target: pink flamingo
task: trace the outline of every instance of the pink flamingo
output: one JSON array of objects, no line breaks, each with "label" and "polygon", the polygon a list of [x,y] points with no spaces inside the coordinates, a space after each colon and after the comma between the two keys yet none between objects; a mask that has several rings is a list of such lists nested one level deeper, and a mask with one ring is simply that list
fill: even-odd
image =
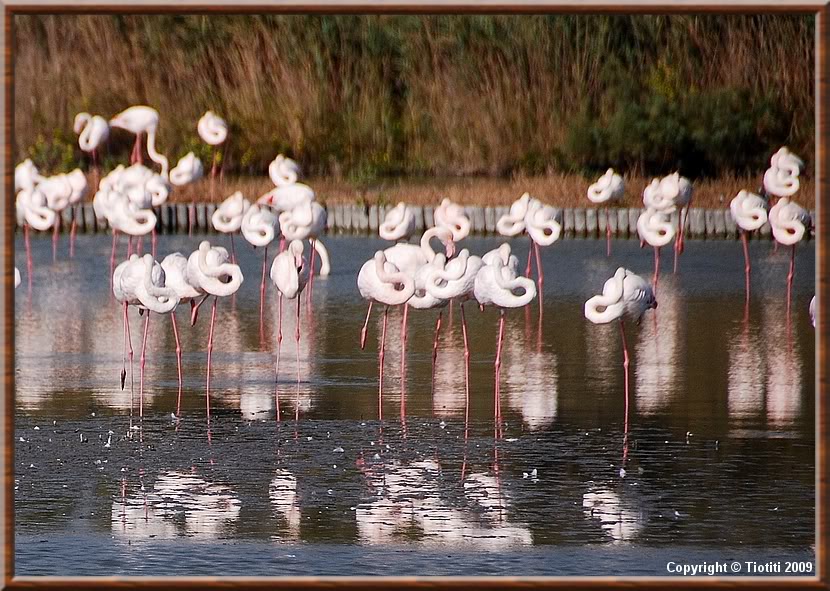
[{"label": "pink flamingo", "polygon": [[748,302],[750,297],[750,283],[751,265],[749,253],[748,238],[749,233],[760,228],[767,222],[769,205],[765,199],[757,195],[744,190],[741,190],[730,203],[731,214],[736,224],[740,229],[742,243],[745,262],[746,301]]}]

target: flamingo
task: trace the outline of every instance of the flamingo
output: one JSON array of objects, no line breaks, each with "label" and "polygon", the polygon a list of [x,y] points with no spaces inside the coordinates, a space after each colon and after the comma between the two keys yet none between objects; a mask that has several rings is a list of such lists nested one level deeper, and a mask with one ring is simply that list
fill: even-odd
[{"label": "flamingo", "polygon": [[679,223],[674,246],[674,272],[677,272],[677,257],[684,251],[685,221],[684,211],[687,212],[692,196],[692,185],[685,177],[676,172],[661,179],[653,179],[651,184],[644,189],[643,199],[646,209],[653,209],[666,214],[670,214],[679,209]]},{"label": "flamingo", "polygon": [[294,207],[279,214],[279,221],[280,231],[286,241],[309,239],[312,249],[310,257],[309,270],[310,276],[308,296],[310,302],[313,287],[315,254],[320,253],[321,265],[320,277],[328,276],[330,269],[330,264],[327,250],[319,241],[318,236],[324,232],[327,218],[325,209],[316,200],[299,204]]},{"label": "flamingo", "polygon": [[770,209],[768,217],[774,238],[780,244],[792,247],[789,271],[787,277],[787,308],[788,314],[790,309],[791,293],[795,269],[795,252],[797,244],[802,240],[810,227],[810,217],[808,212],[795,202],[790,201],[788,197],[781,197],[775,205]]},{"label": "flamingo", "polygon": [[[444,198],[439,206],[435,210],[433,215],[434,219],[434,225],[439,227],[442,226],[450,229],[452,233],[452,240],[454,244],[466,238],[469,234],[471,229],[471,223],[462,206],[454,203],[449,198]],[[452,252],[447,252],[448,256],[452,256]]]},{"label": "flamingo", "polygon": [[46,195],[37,187],[20,190],[16,197],[16,211],[18,219],[23,224],[27,258],[27,273],[28,281],[31,282],[32,271],[33,267],[29,234],[31,227],[39,231],[46,231],[57,223],[57,213],[48,207]]},{"label": "flamingo", "polygon": [[176,186],[182,186],[199,180],[203,175],[203,166],[200,159],[191,151],[179,160],[177,164],[169,173],[169,179],[172,184]]},{"label": "flamingo", "polygon": [[736,224],[740,228],[745,262],[746,301],[749,302],[750,292],[750,282],[751,266],[748,243],[748,237],[749,233],[758,229],[767,222],[769,205],[765,199],[755,194],[742,189],[730,203],[731,214]]},{"label": "flamingo", "polygon": [[623,364],[624,369],[625,399],[625,436],[627,440],[628,428],[629,404],[629,355],[625,335],[624,320],[626,316],[639,323],[644,313],[648,310],[657,308],[657,301],[651,287],[643,278],[620,266],[614,276],[605,282],[602,294],[594,296],[587,300],[584,307],[584,316],[594,324],[606,324],[616,320],[620,320],[620,331],[622,339],[624,359]]},{"label": "flamingo", "polygon": [[47,206],[56,213],[56,222],[53,226],[52,244],[53,248],[53,261],[56,257],[56,253],[61,214],[71,203],[80,201],[87,192],[87,181],[82,171],[78,169],[69,174],[60,174],[49,177],[42,177],[37,187],[46,196]]},{"label": "flamingo", "polygon": [[[465,364],[465,386],[466,396],[469,401],[469,363],[470,355],[467,326],[463,303],[474,298],[475,279],[484,264],[483,258],[471,255],[467,249],[462,249],[457,256],[447,261],[442,253],[436,254],[432,264],[433,269],[426,275],[425,290],[431,296],[441,301],[458,300],[461,313],[463,342],[465,350],[464,354]],[[433,373],[436,359],[438,333],[440,329],[440,314],[439,322],[436,328],[433,346]],[[416,277],[416,290],[418,282],[418,277]]]},{"label": "flamingo", "polygon": [[212,224],[217,231],[230,235],[231,245],[231,250],[233,255],[232,262],[236,262],[235,248],[233,238],[233,234],[240,231],[243,219],[245,214],[251,206],[250,202],[246,199],[240,191],[236,191],[221,203],[212,216]]},{"label": "flamingo", "polygon": [[[385,341],[389,306],[403,305],[414,295],[415,289],[414,278],[398,269],[395,265],[387,260],[384,251],[377,251],[372,259],[365,262],[359,272],[357,279],[358,289],[362,297],[370,303],[370,312],[372,303],[376,302],[385,305],[379,355],[379,383],[378,412],[379,420],[382,420],[382,403],[383,365],[385,350]],[[362,340],[365,340],[365,328]]]},{"label": "flamingo", "polygon": [[[152,255],[146,254],[142,257],[134,254],[116,267],[113,277],[113,292],[117,301],[123,303],[124,311],[125,353],[122,357],[122,363],[126,363],[126,346],[129,340],[128,306],[135,305],[142,314],[146,312],[142,344],[140,364],[140,416],[143,420],[144,373],[146,358],[146,344],[149,327],[150,312],[164,314],[173,313],[178,303],[175,290],[165,287],[165,273],[160,264],[153,259]],[[123,390],[126,375],[126,367],[122,364],[121,385]],[[133,350],[130,342],[129,348],[130,366],[132,371]]]},{"label": "flamingo", "polygon": [[199,120],[197,126],[197,131],[202,140],[213,147],[213,151],[211,171],[211,199],[213,199],[217,160],[217,147],[226,141],[228,134],[228,127],[226,121],[211,111],[207,111]]},{"label": "flamingo", "polygon": [[15,192],[22,190],[26,190],[30,191],[34,189],[38,182],[44,179],[39,173],[39,171],[31,159],[26,159],[15,167]]},{"label": "flamingo", "polygon": [[531,246],[535,254],[537,270],[537,280],[538,288],[540,321],[543,307],[542,298],[543,294],[544,274],[541,259],[540,246],[550,246],[560,238],[562,226],[559,212],[554,208],[544,204],[539,200],[531,198],[528,204],[528,210],[526,216],[526,230],[531,240]]},{"label": "flamingo", "polygon": [[596,182],[588,187],[587,194],[588,199],[593,203],[598,204],[605,204],[607,254],[610,258],[611,250],[611,230],[608,204],[622,199],[624,195],[624,181],[621,175],[617,174],[611,167]]},{"label": "flamingo", "polygon": [[[207,349],[206,404],[207,421],[210,421],[210,377],[214,330],[218,297],[226,297],[232,295],[238,291],[244,279],[243,275],[239,266],[228,262],[229,257],[226,249],[222,247],[212,247],[208,241],[202,241],[198,249],[191,254],[188,260],[187,271],[188,280],[193,286],[207,297],[214,296],[212,308]],[[191,318],[195,320],[195,315]]]},{"label": "flamingo", "polygon": [[[270,277],[276,287],[278,294],[278,314],[277,353],[275,367],[275,382],[278,382],[281,344],[282,340],[282,304],[283,298],[297,301],[297,312],[295,336],[297,345],[297,380],[299,385],[300,377],[299,369],[300,341],[300,316],[301,298],[299,297],[309,280],[309,266],[303,252],[304,246],[302,240],[292,240],[289,244],[287,249],[275,257],[270,272]],[[279,402],[275,388],[275,401],[277,416],[279,416]]]},{"label": "flamingo", "polygon": [[504,335],[505,310],[509,308],[519,308],[528,305],[536,296],[536,285],[530,278],[518,276],[518,259],[512,254],[509,243],[504,243],[498,248],[487,253],[482,259],[482,264],[474,279],[473,295],[481,307],[492,305],[498,307],[500,313],[496,355],[494,363],[494,413],[498,431],[501,422],[500,385],[501,354]]},{"label": "flamingo", "polygon": [[269,176],[276,188],[261,196],[258,200],[259,204],[270,206],[280,212],[292,209],[300,204],[316,200],[315,192],[308,185],[298,182],[300,171],[299,165],[295,161],[280,154],[269,164]]},{"label": "flamingo", "polygon": [[[165,286],[175,292],[175,296],[180,304],[191,303],[191,324],[195,322],[197,310],[196,299],[204,294],[189,281],[187,270],[188,260],[183,254],[177,252],[167,255],[161,262],[161,267],[165,274]],[[182,352],[176,319],[175,312],[171,312],[170,316],[176,345],[178,388],[176,412],[176,417],[180,417],[180,408],[183,383],[182,372]]]},{"label": "flamingo", "polygon": [[82,151],[90,154],[95,172],[95,184],[97,185],[99,173],[98,154],[98,149],[109,138],[109,126],[106,119],[98,115],[91,115],[85,112],[81,112],[76,115],[74,121],[74,132],[79,135],[78,145]]},{"label": "flamingo", "polygon": [[382,239],[394,242],[402,241],[405,242],[416,232],[416,221],[413,211],[405,203],[400,202],[392,209],[388,211],[383,222],[379,227],[379,235]]},{"label": "flamingo", "polygon": [[269,176],[272,181],[277,187],[291,185],[297,183],[300,173],[300,169],[298,163],[292,159],[286,157],[280,154],[269,164]]},{"label": "flamingo", "polygon": [[159,121],[159,112],[150,107],[141,105],[129,107],[109,120],[110,127],[120,128],[136,135],[135,143],[131,157],[130,164],[143,162],[141,143],[141,137],[142,133],[147,133],[147,150],[151,160],[160,165],[162,176],[167,177],[169,164],[167,158],[156,151],[155,142]]},{"label": "flamingo", "polygon": [[253,247],[264,247],[264,251],[260,292],[260,330],[262,333],[263,327],[265,280],[268,256],[268,246],[275,238],[278,228],[278,218],[266,207],[255,204],[248,208],[242,219],[241,230],[244,237]]},{"label": "flamingo", "polygon": [[769,194],[779,198],[784,197],[792,197],[800,188],[799,176],[804,167],[804,162],[797,156],[786,148],[782,147],[771,157],[770,166],[765,172],[763,179],[764,190]]},{"label": "flamingo", "polygon": [[667,213],[656,209],[648,208],[639,216],[637,223],[637,229],[641,241],[646,242],[654,248],[654,270],[653,283],[656,284],[659,277],[660,259],[660,248],[668,244],[675,236],[675,230],[671,222]]}]

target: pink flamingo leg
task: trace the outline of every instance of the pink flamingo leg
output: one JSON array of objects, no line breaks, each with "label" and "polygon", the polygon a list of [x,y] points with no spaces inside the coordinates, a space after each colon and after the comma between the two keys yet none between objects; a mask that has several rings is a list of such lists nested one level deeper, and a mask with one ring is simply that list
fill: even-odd
[{"label": "pink flamingo leg", "polygon": [[629,356],[624,327],[624,322],[621,318],[620,323],[620,327],[623,347],[624,359],[623,363],[624,369],[625,408],[625,432],[628,432],[629,400]]},{"label": "pink flamingo leg", "polygon": [[214,199],[215,189],[215,181],[217,165],[217,152],[215,148],[213,148],[213,152],[211,172],[210,189],[210,197],[212,201]]},{"label": "pink flamingo leg", "polygon": [[372,310],[373,302],[370,300],[367,313],[365,321],[363,327],[361,331],[360,340],[360,346],[361,350],[365,350],[365,345],[367,334],[368,324],[370,316]]},{"label": "pink flamingo leg", "polygon": [[442,320],[443,310],[440,310],[436,322],[432,351],[432,377],[431,379],[432,389],[434,392],[434,387],[435,369],[437,357],[438,346],[438,342],[441,328]]},{"label": "pink flamingo leg", "polygon": [[157,236],[156,232],[155,227],[154,227],[151,232],[151,253],[154,258],[156,254]]},{"label": "pink flamingo leg", "polygon": [[659,278],[660,260],[660,247],[654,247],[654,269],[653,284],[656,289],[657,282]]},{"label": "pink flamingo leg", "polygon": [[611,256],[611,239],[610,216],[609,210],[606,206],[605,210],[606,226],[606,256],[609,257]]},{"label": "pink flamingo leg", "polygon": [[69,254],[70,258],[74,258],[74,245],[76,233],[76,229],[77,225],[75,214],[76,213],[73,209],[72,219],[70,228],[69,245]]},{"label": "pink flamingo leg", "polygon": [[260,292],[260,312],[259,316],[260,324],[260,333],[262,336],[264,329],[264,310],[265,288],[266,269],[268,257],[268,248],[266,244],[265,248],[262,269]]},{"label": "pink flamingo leg", "polygon": [[384,311],[381,340],[379,355],[379,385],[378,408],[378,417],[379,421],[382,421],[382,400],[383,378],[383,370],[385,351],[385,345],[388,314],[388,306],[386,306]]},{"label": "pink flamingo leg", "polygon": [[56,219],[53,227],[52,246],[53,262],[57,261],[56,260],[56,256],[58,240],[58,236],[59,228],[61,221],[60,214]]},{"label": "pink flamingo leg", "polygon": [[408,316],[408,304],[404,303],[404,311],[402,319],[401,338],[401,417],[402,423],[405,423],[405,403],[406,363],[407,328]]},{"label": "pink flamingo leg", "polygon": [[459,305],[460,307],[462,323],[462,333],[464,345],[465,373],[465,426],[468,420],[470,389],[470,377],[469,373],[470,367],[470,354],[466,320],[464,308],[464,302],[462,301]]},{"label": "pink flamingo leg", "polygon": [[534,242],[533,244],[535,253],[537,272],[537,283],[538,289],[537,289],[539,308],[539,321],[541,324],[543,308],[543,295],[544,275],[541,257],[541,251],[539,245]]},{"label": "pink flamingo leg", "polygon": [[218,296],[214,296],[211,314],[211,318],[207,351],[207,366],[206,389],[206,405],[207,421],[210,422],[210,385],[211,363],[213,344],[214,329]]},{"label": "pink flamingo leg", "polygon": [[30,240],[30,229],[27,223],[24,226],[24,240],[26,252],[27,260],[27,269],[28,281],[31,285],[31,279],[33,268],[33,263]]},{"label": "pink flamingo leg", "polygon": [[124,304],[124,315],[126,334],[128,347],[128,351],[130,370],[130,387],[131,385],[130,394],[130,408],[131,426],[132,424],[132,419],[134,403],[134,382],[133,365],[134,353],[131,342],[131,338],[128,314],[128,305],[126,301]]},{"label": "pink flamingo leg", "polygon": [[745,261],[745,277],[746,299],[747,303],[750,298],[750,281],[751,267],[748,243],[748,233],[745,231],[741,231],[741,238],[743,246],[743,250]]},{"label": "pink flamingo leg", "polygon": [[530,249],[528,255],[525,276],[530,279],[531,273],[531,262],[534,248],[534,242],[532,238],[528,238],[530,239]]},{"label": "pink flamingo leg", "polygon": [[275,364],[275,396],[276,420],[279,421],[280,417],[278,387],[279,368],[280,362],[282,335],[282,293],[278,291],[278,328],[276,340],[277,344],[277,352]]},{"label": "pink flamingo leg", "polygon": [[145,319],[143,336],[140,363],[140,391],[139,402],[140,418],[143,419],[143,402],[144,382],[144,378],[146,359],[146,345],[151,311],[147,310],[145,312]]},{"label": "pink flamingo leg", "polygon": [[297,294],[296,301],[297,299],[297,310],[295,334],[296,344],[296,358],[297,380],[297,390],[295,402],[295,421],[298,421],[299,417],[299,406],[300,384],[301,379],[300,376],[300,322],[301,320],[300,315],[301,299],[300,294]]},{"label": "pink flamingo leg", "polygon": [[180,407],[183,384],[182,367],[182,351],[178,332],[175,311],[171,313],[171,320],[176,346],[177,365],[178,383],[178,387],[176,411],[176,418],[180,417]]},{"label": "pink flamingo leg", "polygon": [[[310,241],[311,249],[310,262],[309,273],[308,296],[309,304],[311,301],[313,287],[315,270],[315,266],[316,250],[314,247],[316,239],[311,239]],[[312,309],[309,307],[309,311]]]},{"label": "pink flamingo leg", "polygon": [[502,346],[504,337],[505,315],[504,309],[500,309],[500,315],[496,355],[494,365],[494,372],[495,378],[494,391],[495,405],[494,412],[497,431],[499,430],[501,421],[500,381]]},{"label": "pink flamingo leg", "polygon": [[236,256],[235,249],[234,236],[232,232],[230,235],[231,248],[232,252],[231,262],[232,264],[236,264]]},{"label": "pink flamingo leg", "polygon": [[188,208],[188,237],[192,237],[193,227],[195,224],[195,198],[191,203]]},{"label": "pink flamingo leg", "polygon": [[795,255],[796,245],[793,245],[791,249],[791,255],[788,275],[787,276],[787,314],[789,315],[791,306],[791,302],[792,288],[794,276],[795,268]]}]

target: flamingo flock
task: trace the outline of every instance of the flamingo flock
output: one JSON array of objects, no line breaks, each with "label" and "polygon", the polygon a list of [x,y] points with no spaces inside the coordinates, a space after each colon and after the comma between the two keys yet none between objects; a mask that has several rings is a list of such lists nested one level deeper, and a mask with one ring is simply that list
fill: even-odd
[{"label": "flamingo flock", "polygon": [[[176,417],[180,415],[183,378],[181,345],[175,311],[179,304],[190,304],[190,325],[196,324],[200,306],[212,297],[208,337],[205,399],[206,415],[209,422],[213,342],[219,299],[235,296],[244,281],[233,238],[238,232],[253,249],[263,249],[260,288],[260,332],[263,328],[267,275],[276,290],[278,311],[274,366],[275,382],[279,382],[284,299],[297,307],[295,337],[299,357],[301,300],[304,294],[310,303],[315,274],[325,278],[331,270],[328,252],[320,239],[326,228],[326,212],[310,185],[300,182],[301,170],[296,161],[279,154],[267,168],[274,188],[251,202],[238,190],[222,201],[211,218],[212,227],[229,238],[230,249],[204,241],[191,253],[174,252],[156,260],[156,211],[178,187],[198,182],[204,175],[203,164],[193,151],[180,158],[172,169],[156,144],[160,120],[157,110],[147,106],[133,106],[107,120],[103,116],[78,113],[74,126],[81,150],[90,155],[95,172],[93,207],[96,217],[107,221],[113,232],[110,260],[112,294],[123,310],[124,338],[120,384],[125,389],[129,359],[132,398],[134,352],[129,330],[129,309],[136,309],[143,318],[138,404],[139,418],[143,418],[147,337],[152,313],[170,316],[176,344],[178,383]],[[493,368],[494,420],[498,430],[502,422],[500,385],[506,314],[511,309],[525,308],[538,297],[540,328],[544,282],[541,247],[553,246],[562,236],[562,212],[525,192],[496,223],[498,233],[508,239],[526,235],[531,243],[523,273],[508,241],[479,256],[458,245],[468,236],[472,225],[463,207],[445,198],[434,211],[434,224],[412,243],[417,227],[414,211],[403,202],[388,211],[377,232],[392,245],[378,251],[361,266],[356,278],[358,293],[369,305],[358,343],[364,348],[373,305],[383,306],[378,362],[378,418],[383,419],[384,360],[390,307],[401,307],[401,378],[404,382],[409,308],[423,314],[436,309],[432,354],[433,378],[444,309],[459,305],[464,345],[465,391],[469,402],[470,347],[464,303],[475,302],[481,310],[494,306],[499,312]],[[674,241],[674,271],[684,248],[684,230],[692,195],[691,181],[676,172],[650,182],[643,194],[644,210],[637,221],[639,240],[655,249],[652,283],[622,266],[584,306],[584,318],[597,325],[619,321],[622,345],[627,434],[629,397],[629,358],[624,319],[639,321],[646,311],[657,308],[656,288],[660,270],[660,249]],[[787,283],[788,311],[795,268],[795,248],[811,228],[809,214],[791,199],[798,190],[803,161],[783,147],[772,157],[759,195],[742,189],[729,205],[743,244],[747,303],[750,295],[749,235],[769,221],[776,242],[792,248]],[[44,177],[30,159],[15,168],[16,210],[24,231],[29,283],[33,272],[28,229],[53,232],[53,257],[57,256],[58,231],[63,211],[83,199],[90,189],[82,170]],[[606,255],[611,256],[609,204],[624,198],[624,177],[610,168],[586,192],[591,202],[605,207]],[[227,143],[229,125],[210,110],[197,121],[196,133],[213,151],[209,183],[213,194],[221,146]],[[115,128],[136,136],[128,165],[119,165],[99,179],[99,152]],[[116,266],[118,235],[128,236],[126,257]],[[269,265],[269,247],[276,242],[278,251]],[[143,238],[152,235],[149,252],[144,252]],[[20,271],[15,267],[15,287],[21,283]],[[74,221],[70,236],[70,257],[74,241]],[[815,298],[809,308],[814,323]],[[145,146],[151,167],[144,165]],[[536,279],[531,276],[535,259]]]}]

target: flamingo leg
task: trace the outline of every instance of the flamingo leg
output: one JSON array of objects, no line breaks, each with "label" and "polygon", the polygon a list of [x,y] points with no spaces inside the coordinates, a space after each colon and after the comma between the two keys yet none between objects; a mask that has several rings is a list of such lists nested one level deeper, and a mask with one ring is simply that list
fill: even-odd
[{"label": "flamingo leg", "polygon": [[112,248],[111,252],[110,263],[110,277],[112,283],[112,275],[114,271],[115,265],[115,260],[117,245],[117,240],[118,234],[117,230],[113,230]]},{"label": "flamingo leg", "polygon": [[538,295],[539,311],[539,321],[541,325],[543,309],[543,295],[544,275],[541,257],[541,250],[539,245],[534,242],[535,258],[536,258]]},{"label": "flamingo leg", "polygon": [[218,297],[214,296],[211,314],[211,319],[209,331],[207,354],[207,365],[206,388],[206,406],[207,420],[209,423],[210,417],[210,377],[214,330]]},{"label": "flamingo leg", "polygon": [[195,224],[195,198],[189,206],[188,211],[188,237],[192,237],[193,227]]},{"label": "flamingo leg", "polygon": [[195,300],[191,300],[191,326],[194,326],[196,322],[200,306],[204,303],[209,296],[209,294],[205,294],[200,301],[196,304]]},{"label": "flamingo leg", "polygon": [[31,286],[31,279],[33,268],[33,263],[30,240],[30,228],[27,222],[24,226],[24,240],[26,252],[27,260],[27,271],[28,281]]},{"label": "flamingo leg", "polygon": [[128,305],[125,301],[124,307],[125,309],[124,314],[128,348],[128,353],[130,369],[130,415],[132,420],[133,409],[134,405],[134,380],[133,365],[134,353],[131,342],[131,338],[128,314]]},{"label": "flamingo leg", "polygon": [[751,266],[748,243],[748,235],[746,231],[741,231],[741,238],[743,246],[743,250],[745,261],[745,276],[746,298],[747,303],[750,298],[750,282]]},{"label": "flamingo leg", "polygon": [[463,302],[462,300],[459,304],[461,313],[462,325],[462,333],[464,345],[465,375],[465,426],[467,422],[469,410],[470,384],[470,354],[466,320]]},{"label": "flamingo leg", "polygon": [[494,365],[494,391],[495,405],[494,412],[497,431],[499,429],[501,421],[500,379],[500,373],[502,361],[501,357],[502,353],[502,346],[504,337],[505,315],[504,309],[500,309],[500,315],[496,355]]},{"label": "flamingo leg", "polygon": [[127,257],[125,258],[129,259],[132,254],[132,236],[129,236],[128,239]]},{"label": "flamingo leg", "polygon": [[388,314],[388,306],[385,306],[383,318],[381,341],[379,353],[379,385],[378,408],[378,420],[382,422],[382,400],[383,378],[383,368],[385,352],[385,345]]},{"label": "flamingo leg", "polygon": [[609,208],[605,207],[606,229],[606,256],[609,257],[611,256],[611,236],[610,217]]},{"label": "flamingo leg", "polygon": [[[308,298],[309,304],[311,301],[314,280],[315,268],[316,249],[314,248],[314,244],[316,239],[310,239],[311,250],[309,272],[308,294]],[[311,307],[308,308],[311,310]]]},{"label": "flamingo leg", "polygon": [[147,309],[145,317],[142,345],[140,360],[140,389],[139,402],[140,418],[143,419],[143,407],[144,385],[144,378],[146,359],[146,346],[151,312]]},{"label": "flamingo leg", "polygon": [[76,217],[76,212],[73,208],[72,219],[70,228],[69,245],[69,254],[70,258],[74,258],[74,245],[76,233],[77,224]]},{"label": "flamingo leg", "polygon": [[260,292],[260,313],[259,317],[260,323],[260,334],[263,335],[264,325],[264,310],[265,288],[266,269],[268,257],[268,248],[266,244],[265,248],[262,269]]},{"label": "flamingo leg", "polygon": [[231,261],[232,264],[236,264],[236,256],[235,249],[234,236],[232,232],[230,235],[231,248],[232,252]]},{"label": "flamingo leg", "polygon": [[435,367],[437,358],[438,344],[442,321],[443,310],[440,310],[437,319],[434,334],[434,338],[432,350],[432,388],[434,392]]},{"label": "flamingo leg", "polygon": [[532,238],[529,238],[530,242],[530,248],[528,254],[526,269],[525,276],[529,278],[531,274],[531,263],[533,252],[534,242]]},{"label": "flamingo leg", "polygon": [[275,382],[278,382],[281,350],[282,337],[282,300],[283,296],[281,292],[278,292],[278,328],[276,340],[277,348],[277,353],[275,365]]},{"label": "flamingo leg", "polygon": [[176,410],[176,417],[180,417],[180,411],[181,397],[183,385],[182,368],[182,351],[176,322],[175,311],[171,312],[171,319],[176,346],[177,365],[178,383],[177,403]]},{"label": "flamingo leg", "polygon": [[408,303],[404,303],[404,310],[402,319],[401,338],[401,414],[402,422],[405,422],[405,393],[406,371],[406,356],[407,334],[408,310]]},{"label": "flamingo leg", "polygon": [[655,289],[659,278],[660,262],[660,247],[654,247],[654,271],[653,282]]},{"label": "flamingo leg", "polygon": [[61,217],[59,214],[53,225],[52,247],[53,261],[54,263],[56,260],[56,256],[58,240],[58,236],[59,228],[61,221]]},{"label": "flamingo leg", "polygon": [[361,331],[360,340],[360,347],[362,351],[365,347],[365,345],[367,334],[368,324],[370,316],[372,310],[373,302],[370,300],[367,313],[365,321],[363,327]]},{"label": "flamingo leg", "polygon": [[299,415],[300,377],[300,339],[301,333],[300,328],[301,316],[300,318],[301,299],[300,294],[297,294],[296,301],[297,299],[297,310],[295,334],[296,344],[296,359],[297,381],[297,390],[295,402],[295,421],[298,421]]},{"label": "flamingo leg", "polygon": [[792,288],[794,276],[795,268],[795,255],[796,245],[794,244],[791,249],[791,255],[789,269],[787,277],[787,312],[789,316],[791,306],[791,302]]},{"label": "flamingo leg", "polygon": [[91,152],[93,167],[93,186],[97,189],[99,184],[99,180],[100,172],[98,162],[98,152],[97,148]]},{"label": "flamingo leg", "polygon": [[624,373],[625,409],[625,432],[628,433],[629,402],[629,363],[630,361],[624,327],[624,322],[621,318],[620,323],[620,327],[623,347],[624,361],[623,360]]},{"label": "flamingo leg", "polygon": [[157,235],[155,227],[154,227],[151,232],[151,254],[155,259],[156,251],[157,239]]},{"label": "flamingo leg", "polygon": [[215,191],[215,181],[217,165],[217,151],[215,147],[212,150],[213,153],[212,158],[211,176],[210,185],[210,197],[212,201],[214,199]]}]

